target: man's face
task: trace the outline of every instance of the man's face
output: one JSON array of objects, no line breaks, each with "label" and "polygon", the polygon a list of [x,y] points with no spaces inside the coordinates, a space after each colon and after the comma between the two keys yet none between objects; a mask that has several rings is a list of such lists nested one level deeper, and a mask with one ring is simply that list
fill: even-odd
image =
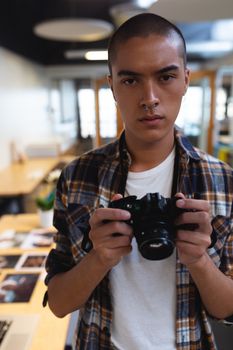
[{"label": "man's face", "polygon": [[179,111],[183,95],[185,94],[189,80],[189,71],[184,67],[184,63],[179,50],[179,40],[175,37],[166,37],[155,35],[151,35],[146,37],[137,37],[130,39],[126,42],[119,45],[115,59],[112,65],[112,76],[109,77],[109,82],[123,119],[125,126],[127,145],[140,144],[151,144],[162,145],[168,141],[173,142],[173,127]]}]

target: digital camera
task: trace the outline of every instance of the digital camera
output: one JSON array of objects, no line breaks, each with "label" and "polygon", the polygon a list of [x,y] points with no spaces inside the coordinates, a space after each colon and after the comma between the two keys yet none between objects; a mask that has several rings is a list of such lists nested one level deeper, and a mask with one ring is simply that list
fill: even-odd
[{"label": "digital camera", "polygon": [[110,202],[109,208],[118,208],[126,210],[130,212],[131,216],[130,220],[125,221],[133,227],[133,232],[137,242],[139,251],[144,258],[151,260],[160,260],[169,257],[173,252],[175,245],[175,232],[174,221],[177,216],[185,210],[176,207],[176,202],[179,198],[175,197],[169,198],[164,197],[158,193],[149,193],[139,200],[136,196],[130,196]]}]

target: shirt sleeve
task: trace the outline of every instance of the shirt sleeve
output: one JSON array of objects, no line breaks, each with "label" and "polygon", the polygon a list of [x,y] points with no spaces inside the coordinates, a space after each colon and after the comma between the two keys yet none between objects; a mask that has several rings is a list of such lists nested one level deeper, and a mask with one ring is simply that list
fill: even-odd
[{"label": "shirt sleeve", "polygon": [[[209,253],[213,260],[222,272],[229,278],[233,279],[233,220],[232,215],[230,217],[226,217],[220,216],[215,217],[212,224],[216,238],[215,244],[209,249]],[[224,324],[229,325],[233,325],[233,315],[223,320],[221,320]]]},{"label": "shirt sleeve", "polygon": [[[227,276],[233,280],[233,218],[231,217],[229,221],[229,234],[225,242],[222,255],[222,260],[221,258],[222,263],[220,266],[220,268],[225,274]],[[229,317],[222,321],[227,325],[233,326],[233,315]]]},{"label": "shirt sleeve", "polygon": [[67,188],[63,173],[62,173],[58,181],[56,192],[56,196],[54,206],[54,214],[53,223],[57,231],[54,237],[54,240],[56,244],[56,248],[51,250],[47,258],[45,267],[46,269],[47,275],[45,279],[45,283],[47,286],[49,281],[56,273],[64,272],[70,269],[74,266],[74,260],[71,251],[71,243],[68,236],[68,229],[66,220],[67,202],[68,204],[67,193]]},{"label": "shirt sleeve", "polygon": [[[64,169],[62,172],[57,184],[56,195],[54,206],[54,214],[53,223],[57,231],[54,237],[56,247],[50,251],[47,258],[45,267],[47,274],[45,279],[45,283],[47,286],[49,282],[56,274],[68,271],[80,261],[87,252],[82,246],[83,239],[88,235],[90,227],[89,226],[89,216],[90,218],[89,208],[77,202],[76,199],[70,199],[72,191],[72,182],[69,178]],[[47,302],[47,292],[43,302],[44,307]]]}]

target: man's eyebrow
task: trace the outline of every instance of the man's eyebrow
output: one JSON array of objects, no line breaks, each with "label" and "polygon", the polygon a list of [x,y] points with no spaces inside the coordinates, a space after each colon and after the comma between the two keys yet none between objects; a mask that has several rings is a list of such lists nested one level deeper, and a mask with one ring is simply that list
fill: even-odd
[{"label": "man's eyebrow", "polygon": [[161,73],[159,74],[164,73],[174,70],[178,70],[179,68],[179,66],[175,65],[171,65],[166,67],[165,67],[157,71],[156,73]]},{"label": "man's eyebrow", "polygon": [[[117,74],[119,77],[124,76],[142,76],[143,74],[144,73],[139,73],[134,71],[128,70],[120,70]],[[168,66],[167,66],[158,70],[159,71],[155,71],[155,74],[162,74],[171,71],[180,69],[178,65],[170,65]]]},{"label": "man's eyebrow", "polygon": [[121,76],[139,76],[143,74],[141,74],[133,71],[127,70],[121,70],[116,74],[120,77]]}]

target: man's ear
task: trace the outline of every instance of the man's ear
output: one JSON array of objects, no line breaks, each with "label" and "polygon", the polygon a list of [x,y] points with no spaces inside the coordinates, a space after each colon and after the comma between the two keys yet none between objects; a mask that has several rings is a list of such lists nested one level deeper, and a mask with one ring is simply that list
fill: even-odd
[{"label": "man's ear", "polygon": [[114,100],[116,101],[116,99],[114,93],[113,87],[112,76],[110,75],[107,76],[108,83],[113,95]]},{"label": "man's ear", "polygon": [[190,70],[187,68],[185,68],[185,86],[183,96],[185,95],[187,90],[189,86],[190,78]]}]

